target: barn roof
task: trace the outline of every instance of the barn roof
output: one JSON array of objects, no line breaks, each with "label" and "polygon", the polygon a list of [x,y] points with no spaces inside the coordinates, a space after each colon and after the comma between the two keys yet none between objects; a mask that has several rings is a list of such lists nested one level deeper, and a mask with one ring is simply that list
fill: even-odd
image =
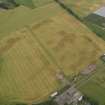
[{"label": "barn roof", "polygon": [[105,17],[105,6],[103,7],[102,7],[93,13],[100,16]]}]

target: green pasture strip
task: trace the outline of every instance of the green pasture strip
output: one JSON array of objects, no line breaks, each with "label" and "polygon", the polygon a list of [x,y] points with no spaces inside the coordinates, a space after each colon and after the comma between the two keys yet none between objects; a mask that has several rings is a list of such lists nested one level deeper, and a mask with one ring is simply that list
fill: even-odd
[{"label": "green pasture strip", "polygon": [[33,0],[33,1],[35,8],[38,7],[46,5],[52,2],[54,2],[54,0]]},{"label": "green pasture strip", "polygon": [[86,21],[86,25],[94,32],[95,32],[97,36],[98,36],[104,40],[105,40],[105,28],[102,27],[98,25],[88,21]]},{"label": "green pasture strip", "polygon": [[96,35],[100,37],[104,40],[105,40],[105,23],[104,25],[105,21],[105,18],[95,14],[91,14],[89,15],[83,19],[86,24],[92,31],[96,33]]},{"label": "green pasture strip", "polygon": [[20,5],[22,5],[32,8],[36,7],[34,5],[33,0],[15,0],[16,3]]},{"label": "green pasture strip", "polygon": [[17,4],[26,6],[31,8],[35,8],[46,5],[49,3],[54,2],[54,0],[15,0]]},{"label": "green pasture strip", "polygon": [[105,27],[105,23],[104,25],[105,21],[105,18],[95,14],[92,14],[83,19],[85,20],[93,23],[94,24],[99,25],[101,27]]},{"label": "green pasture strip", "polygon": [[[87,80],[79,83],[84,85],[82,85],[78,88],[82,91],[80,92],[84,92],[82,93],[89,97],[93,100],[94,100],[98,103],[100,104],[98,105],[105,105],[105,74],[104,76],[105,72],[105,64],[104,63],[100,61],[97,65],[97,70],[95,74],[91,77],[90,78],[87,82]],[[85,82],[84,84],[82,83]]]}]

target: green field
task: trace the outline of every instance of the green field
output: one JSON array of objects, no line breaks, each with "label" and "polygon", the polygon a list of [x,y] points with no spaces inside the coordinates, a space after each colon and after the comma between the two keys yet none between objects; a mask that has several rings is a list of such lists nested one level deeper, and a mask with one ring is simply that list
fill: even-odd
[{"label": "green field", "polygon": [[54,2],[54,0],[15,0],[17,4],[23,5],[31,8],[35,8],[46,5],[52,2]]},{"label": "green field", "polygon": [[[99,104],[97,105],[104,105],[105,103],[105,74],[104,76],[105,72],[105,63],[101,61],[97,62],[97,70],[95,74],[91,77],[90,78],[89,80],[85,82],[86,83],[79,87],[79,88],[83,93],[84,94],[88,96],[89,98],[90,96],[90,99],[95,101]],[[79,83],[81,84],[84,82]]]},{"label": "green field", "polygon": [[105,18],[96,14],[92,13],[94,14],[91,14],[85,18],[84,17],[85,20],[97,25],[103,28],[105,27],[105,23],[104,25],[105,21]]},{"label": "green field", "polygon": [[89,27],[100,37],[105,40],[105,26],[104,21],[105,23],[105,18],[97,15],[95,14],[91,14],[89,15],[85,18],[84,19],[86,23],[88,26]]},{"label": "green field", "polygon": [[15,0],[15,1],[17,4],[26,6],[32,8],[36,7],[35,6],[33,2],[33,0]]},{"label": "green field", "polygon": [[33,0],[33,2],[36,8],[37,7],[38,7],[49,4],[50,3],[55,1],[53,0]]},{"label": "green field", "polygon": [[28,7],[32,9],[32,8],[36,8],[41,6],[46,5],[49,3],[54,2],[54,0],[42,0],[44,1],[40,0],[0,0],[0,3],[2,3],[7,7],[10,9],[13,9],[16,5],[16,7],[19,6],[23,5],[24,6]]}]

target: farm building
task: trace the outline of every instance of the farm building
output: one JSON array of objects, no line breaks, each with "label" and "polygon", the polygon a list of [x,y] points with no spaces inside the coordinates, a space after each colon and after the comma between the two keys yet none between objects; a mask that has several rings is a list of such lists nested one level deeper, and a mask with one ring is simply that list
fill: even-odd
[{"label": "farm building", "polygon": [[76,105],[78,102],[82,100],[83,96],[81,93],[82,92],[79,92],[76,88],[72,86],[73,87],[71,87],[61,94],[57,96],[56,95],[55,102],[59,105],[63,105],[67,104],[68,105],[72,104]]},{"label": "farm building", "polygon": [[100,16],[105,17],[105,7],[103,7],[94,12],[94,14],[96,14]]}]

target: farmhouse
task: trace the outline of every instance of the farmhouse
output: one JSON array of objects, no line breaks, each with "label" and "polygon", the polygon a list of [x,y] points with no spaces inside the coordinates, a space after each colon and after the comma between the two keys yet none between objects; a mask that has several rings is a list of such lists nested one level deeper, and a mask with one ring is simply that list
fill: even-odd
[{"label": "farmhouse", "polygon": [[78,102],[82,100],[83,96],[81,93],[82,92],[80,92],[73,86],[68,89],[63,93],[57,96],[56,95],[55,102],[59,105],[63,105],[68,104],[68,105],[72,104],[76,105]]}]

